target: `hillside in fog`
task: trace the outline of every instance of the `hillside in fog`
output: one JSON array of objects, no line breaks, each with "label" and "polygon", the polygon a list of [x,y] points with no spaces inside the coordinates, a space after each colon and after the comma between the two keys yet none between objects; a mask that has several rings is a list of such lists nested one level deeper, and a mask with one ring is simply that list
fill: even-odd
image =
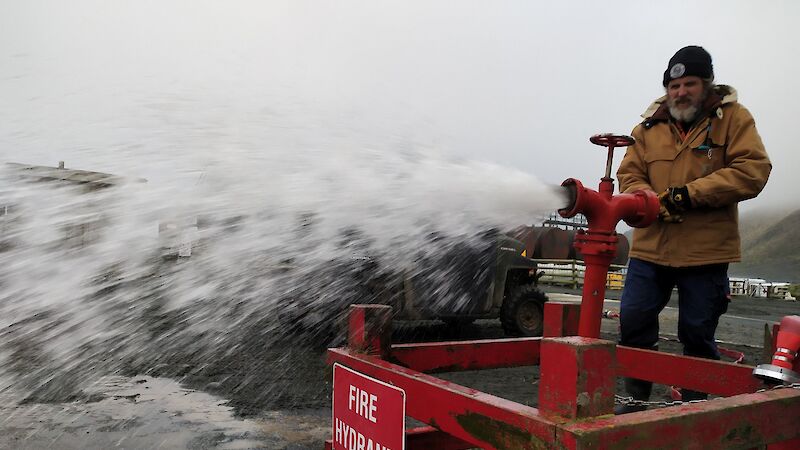
[{"label": "hillside in fog", "polygon": [[743,213],[740,218],[740,227],[742,239],[742,263],[731,265],[730,274],[736,276],[745,276],[763,278],[773,281],[783,281],[800,282],[800,209],[792,211],[766,210],[759,210]]},{"label": "hillside in fog", "polygon": [[[731,276],[754,278],[762,278],[772,281],[781,281],[800,282],[800,210],[757,209],[740,213],[740,231],[742,246],[742,262],[731,265],[729,272]],[[633,229],[629,229],[623,234],[632,242]]]}]

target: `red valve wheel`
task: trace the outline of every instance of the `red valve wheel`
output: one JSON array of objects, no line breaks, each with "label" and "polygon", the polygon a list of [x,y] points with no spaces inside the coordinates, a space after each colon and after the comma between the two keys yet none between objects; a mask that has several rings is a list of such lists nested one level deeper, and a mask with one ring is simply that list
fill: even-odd
[{"label": "red valve wheel", "polygon": [[633,145],[635,143],[635,139],[631,136],[625,135],[616,135],[609,133],[599,134],[593,135],[589,140],[594,144],[606,147],[613,147],[615,148]]}]

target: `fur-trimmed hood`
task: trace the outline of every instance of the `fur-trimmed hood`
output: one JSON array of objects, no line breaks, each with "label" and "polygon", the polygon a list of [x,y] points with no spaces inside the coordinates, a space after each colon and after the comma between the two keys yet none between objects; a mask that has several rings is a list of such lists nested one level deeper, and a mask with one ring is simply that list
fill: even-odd
[{"label": "fur-trimmed hood", "polygon": [[[714,94],[721,98],[719,106],[737,102],[738,100],[738,96],[737,92],[733,87],[726,85],[714,85]],[[667,95],[664,95],[653,102],[641,115],[642,118],[647,119],[654,118],[659,110],[663,108],[666,109],[666,105]]]}]

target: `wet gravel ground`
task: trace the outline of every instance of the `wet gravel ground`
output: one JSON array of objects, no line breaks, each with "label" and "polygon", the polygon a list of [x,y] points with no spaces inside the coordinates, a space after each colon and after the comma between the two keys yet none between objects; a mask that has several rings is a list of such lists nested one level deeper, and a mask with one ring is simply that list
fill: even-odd
[{"label": "wet gravel ground", "polygon": [[[324,361],[324,345],[295,345],[289,339],[266,348],[257,342],[234,357],[210,361],[201,369],[188,363],[182,366],[162,367],[147,374],[127,373],[104,377],[83,392],[82,396],[63,403],[39,403],[21,398],[7,381],[0,380],[0,448],[41,448],[86,449],[124,448],[320,449],[330,432],[330,372]],[[785,315],[800,313],[799,302],[739,297],[733,300],[726,315],[721,320],[718,336],[721,347],[745,353],[745,364],[758,365],[763,359],[764,325],[777,322]],[[444,379],[531,406],[536,406],[538,367],[515,368],[440,374]],[[393,336],[395,342],[438,341],[503,337],[499,321],[485,320],[456,331],[437,322],[396,323]],[[676,340],[676,304],[671,303],[661,316],[662,351],[680,353],[680,345]],[[616,341],[618,321],[605,318],[602,322],[602,338]],[[551,300],[578,301],[577,292],[551,288],[549,293]],[[618,311],[618,291],[609,291],[605,309]],[[667,386],[656,386],[654,400],[669,399]]]}]

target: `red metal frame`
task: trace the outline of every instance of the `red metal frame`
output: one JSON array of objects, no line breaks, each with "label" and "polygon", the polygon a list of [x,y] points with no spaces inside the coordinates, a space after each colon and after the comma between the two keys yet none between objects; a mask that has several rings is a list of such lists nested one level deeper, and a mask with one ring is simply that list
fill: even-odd
[{"label": "red metal frame", "polygon": [[[800,389],[761,390],[763,384],[751,374],[754,367],[623,347],[598,339],[608,267],[616,252],[616,224],[622,219],[632,226],[647,226],[656,219],[660,207],[655,193],[642,191],[613,196],[614,186],[610,174],[614,147],[633,143],[630,136],[596,135],[590,141],[609,147],[606,171],[597,192],[586,188],[577,180],[569,179],[561,184],[570,191],[571,204],[558,212],[567,218],[583,212],[589,224],[588,230],[577,235],[575,246],[583,255],[587,265],[581,306],[553,302],[546,306],[545,323],[546,337],[573,334],[577,322],[578,336],[419,344],[391,345],[391,306],[359,305],[351,306],[347,348],[328,349],[328,363],[338,362],[364,374],[402,388],[407,396],[406,414],[433,428],[408,432],[406,449],[461,449],[465,445],[491,449],[698,448],[748,448],[776,443],[769,448],[787,448],[800,442]],[[538,410],[422,373],[533,365],[540,364]],[[616,376],[632,377],[730,397],[717,400],[613,416]]]},{"label": "red metal frame", "polygon": [[[472,446],[488,449],[562,448],[569,449],[609,448],[747,448],[782,442],[769,448],[789,448],[800,441],[800,389],[780,389],[755,392],[764,387],[752,374],[749,366],[623,347],[600,339],[577,337],[559,337],[395,345],[377,344],[364,354],[364,347],[328,349],[328,363],[338,362],[360,372],[404,389],[407,395],[407,415],[432,427],[410,431],[406,449],[458,449]],[[541,365],[539,388],[539,408],[529,407],[431,376],[423,372],[472,370],[478,368],[528,366]],[[611,415],[616,376],[630,376],[731,397],[706,402],[665,408],[618,416]],[[351,310],[350,327],[359,331],[348,345],[370,341],[376,343],[389,334],[392,322],[385,320],[391,308],[373,305],[354,305]]]}]

